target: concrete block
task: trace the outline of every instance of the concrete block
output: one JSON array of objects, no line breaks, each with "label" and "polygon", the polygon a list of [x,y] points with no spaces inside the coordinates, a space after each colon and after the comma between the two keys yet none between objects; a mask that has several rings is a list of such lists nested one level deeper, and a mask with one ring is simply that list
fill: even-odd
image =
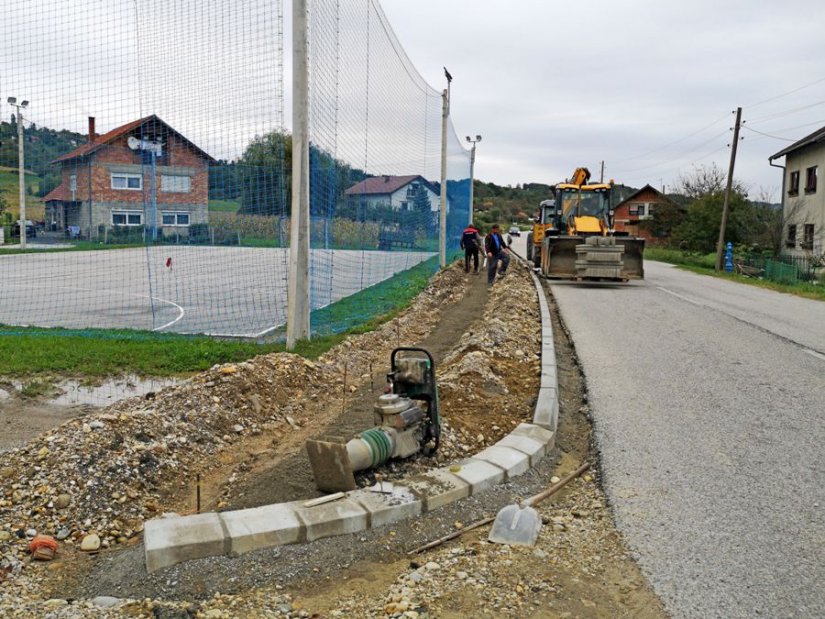
[{"label": "concrete block", "polygon": [[494,445],[501,447],[506,447],[520,451],[528,456],[531,467],[536,465],[546,452],[546,447],[544,443],[536,439],[525,436],[511,434],[506,436]]},{"label": "concrete block", "polygon": [[541,387],[539,393],[533,418],[533,423],[552,431],[556,431],[558,418],[558,401],[556,389]]},{"label": "concrete block", "polygon": [[144,543],[147,573],[151,573],[155,571],[184,561],[211,556],[228,554],[228,538],[219,514],[215,513],[205,513],[182,517],[178,516],[165,517],[147,521],[144,526]]},{"label": "concrete block", "polygon": [[403,486],[393,484],[391,494],[379,493],[364,489],[353,491],[347,496],[362,506],[369,515],[369,527],[374,528],[412,517],[420,515],[423,509],[423,501],[415,496],[411,490]]},{"label": "concrete block", "polygon": [[523,436],[539,442],[545,445],[546,453],[553,449],[555,442],[555,432],[534,424],[521,423],[512,431],[509,436]]},{"label": "concrete block", "polygon": [[347,498],[343,498],[331,502],[307,508],[303,506],[304,500],[285,504],[292,507],[300,520],[306,525],[306,540],[311,541],[322,538],[352,533],[364,530],[368,527],[368,515],[366,510],[356,502]]},{"label": "concrete block", "polygon": [[470,485],[445,468],[431,470],[426,473],[409,478],[405,480],[405,485],[423,501],[423,512],[430,512],[442,506],[466,497],[470,495]]},{"label": "concrete block", "polygon": [[474,459],[483,460],[503,469],[506,474],[506,480],[522,474],[528,470],[530,466],[530,461],[529,456],[520,451],[503,446],[494,445],[485,449],[473,456]]},{"label": "concrete block", "polygon": [[[540,389],[544,389],[556,391],[558,384],[557,373],[555,370],[555,365],[550,368],[543,367],[540,377]],[[555,397],[554,395],[549,397]]]},{"label": "concrete block", "polygon": [[467,482],[470,486],[470,494],[475,495],[503,481],[505,477],[505,471],[497,466],[487,461],[471,458],[460,462],[460,470],[454,473],[458,477]]},{"label": "concrete block", "polygon": [[275,504],[253,508],[226,512],[221,514],[230,542],[230,553],[239,554],[262,548],[269,548],[299,542],[305,540],[305,527],[296,514],[293,508],[286,504]]}]

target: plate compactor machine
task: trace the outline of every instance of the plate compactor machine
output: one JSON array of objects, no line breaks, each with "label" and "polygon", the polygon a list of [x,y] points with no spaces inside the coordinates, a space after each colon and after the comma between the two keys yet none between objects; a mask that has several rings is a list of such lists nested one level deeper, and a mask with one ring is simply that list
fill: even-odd
[{"label": "plate compactor machine", "polygon": [[306,446],[317,487],[324,492],[348,491],[356,489],[355,472],[375,467],[393,458],[407,458],[418,453],[429,456],[439,447],[440,427],[438,398],[433,357],[423,348],[400,347],[392,351],[385,393],[379,397],[374,407],[374,427],[360,433],[346,443],[341,440],[308,440]]}]

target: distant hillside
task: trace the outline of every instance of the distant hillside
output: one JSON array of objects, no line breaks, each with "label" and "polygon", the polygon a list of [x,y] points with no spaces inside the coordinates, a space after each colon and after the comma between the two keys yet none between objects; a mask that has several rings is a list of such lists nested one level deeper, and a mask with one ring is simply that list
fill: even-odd
[{"label": "distant hillside", "polygon": [[[537,212],[540,202],[552,197],[551,185],[540,183],[531,183],[519,184],[515,186],[500,186],[493,183],[476,180],[474,184],[475,223],[485,228],[493,223],[497,223],[508,226],[512,223],[524,226],[528,224],[528,218],[533,216]],[[635,193],[638,189],[624,185],[616,184],[614,198],[617,203]]]},{"label": "distant hillside", "polygon": [[[32,196],[41,197],[45,195],[60,183],[59,168],[48,164],[58,157],[73,150],[87,141],[87,136],[64,130],[55,130],[31,124],[25,126],[25,169],[40,180],[26,182]],[[17,127],[15,122],[2,121],[0,125],[0,172],[12,170],[16,180],[16,172],[18,165]],[[16,205],[19,200],[16,196],[9,196],[6,190],[6,183],[0,180],[0,189],[5,195],[7,202]]]},{"label": "distant hillside", "polygon": [[[12,221],[18,217],[19,205],[19,177],[17,169],[13,169],[6,167],[0,167],[0,221],[4,224],[9,223],[1,218],[3,213],[9,213]],[[43,179],[34,173],[27,171],[26,175],[27,207],[27,220],[42,220],[44,215],[43,201],[36,197]]]}]

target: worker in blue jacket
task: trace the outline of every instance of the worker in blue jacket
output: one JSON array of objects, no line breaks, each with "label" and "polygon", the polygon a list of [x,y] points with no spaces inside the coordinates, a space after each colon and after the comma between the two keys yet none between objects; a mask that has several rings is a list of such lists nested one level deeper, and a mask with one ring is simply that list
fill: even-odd
[{"label": "worker in blue jacket", "polygon": [[500,228],[498,224],[493,224],[492,228],[485,238],[485,249],[487,257],[487,281],[488,287],[492,287],[498,270],[499,277],[504,277],[510,260],[508,248],[502,236]]}]

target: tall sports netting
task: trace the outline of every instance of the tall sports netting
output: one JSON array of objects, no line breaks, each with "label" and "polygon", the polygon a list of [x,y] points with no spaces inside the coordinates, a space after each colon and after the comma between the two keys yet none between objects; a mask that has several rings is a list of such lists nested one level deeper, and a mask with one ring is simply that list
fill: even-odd
[{"label": "tall sports netting", "polygon": [[[334,303],[336,298],[368,289],[352,298],[346,314],[315,310],[310,323],[314,332],[338,331],[391,307],[393,295],[375,284],[424,270],[431,272],[438,268],[442,94],[426,83],[403,50],[378,2],[371,0],[310,0],[309,22],[310,68],[310,179],[312,270],[311,304],[314,309]],[[447,248],[457,248],[459,234],[469,215],[469,157],[449,125]]]},{"label": "tall sports netting", "polygon": [[[279,336],[286,322],[287,258],[289,245],[291,137],[285,122],[284,19],[281,3],[268,0],[111,0],[107,2],[31,0],[6,13],[0,47],[0,212],[4,243],[0,248],[0,324],[131,329],[248,337]],[[436,269],[441,95],[423,81],[400,47],[377,1],[310,2],[311,296],[313,332],[339,331],[381,312],[394,302],[393,290],[412,274]],[[469,159],[451,130],[448,191],[450,248],[467,216]],[[19,195],[21,136],[23,148],[23,200]]]}]

